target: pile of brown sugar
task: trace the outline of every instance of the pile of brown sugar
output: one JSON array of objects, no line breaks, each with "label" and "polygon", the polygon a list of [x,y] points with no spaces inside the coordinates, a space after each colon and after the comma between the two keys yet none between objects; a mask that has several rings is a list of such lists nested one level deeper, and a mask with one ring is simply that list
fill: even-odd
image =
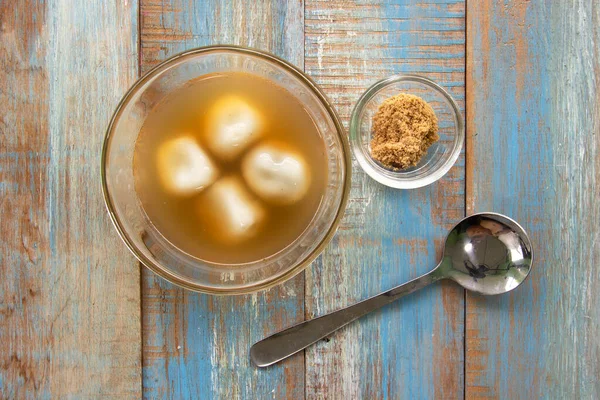
[{"label": "pile of brown sugar", "polygon": [[371,156],[385,166],[394,170],[404,169],[416,165],[427,151],[429,147],[439,139],[438,132],[438,122],[434,111],[431,106],[420,97],[409,94],[401,93],[385,100],[380,106],[373,118],[371,146]]}]

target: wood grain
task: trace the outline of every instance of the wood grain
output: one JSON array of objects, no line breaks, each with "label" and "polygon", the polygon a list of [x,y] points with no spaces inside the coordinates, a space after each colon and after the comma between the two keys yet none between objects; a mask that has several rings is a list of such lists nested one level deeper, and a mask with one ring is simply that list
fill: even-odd
[{"label": "wood grain", "polygon": [[[600,181],[600,5],[593,1],[539,2],[520,0],[470,2],[467,14],[467,153],[443,180],[425,189],[395,192],[368,180],[355,163],[351,201],[340,231],[322,257],[302,276],[262,294],[229,298],[198,295],[178,289],[145,271],[143,275],[143,339],[140,335],[139,268],[115,234],[104,211],[98,182],[100,146],[112,108],[137,75],[138,57],[143,71],[179,51],[202,45],[221,43],[243,44],[270,50],[302,67],[325,89],[346,123],[360,93],[377,79],[402,71],[426,75],[446,86],[464,109],[465,49],[465,3],[459,0],[333,1],[318,0],[249,2],[152,0],[112,2],[0,1],[0,386],[0,398],[163,398],[306,398],[310,399],[367,398],[600,398],[600,299],[600,242],[598,237]],[[490,210],[514,216],[531,234],[536,249],[534,271],[524,286],[508,296],[489,298],[467,295],[453,284],[431,287],[362,320],[279,365],[261,371],[249,364],[248,347],[255,341],[289,324],[334,310],[423,273],[435,265],[446,230],[465,213],[465,169],[467,213]],[[142,32],[140,55],[137,48],[138,10]],[[141,377],[141,343],[143,347],[143,383]]]},{"label": "wood grain", "polygon": [[[143,334],[144,396],[148,398],[200,398],[204,399],[273,398],[299,399],[304,397],[304,356],[299,354],[282,363],[265,370],[260,370],[251,365],[248,354],[250,345],[272,332],[302,320],[304,313],[304,280],[302,275],[269,291],[253,295],[230,297],[219,297],[195,294],[175,287],[145,271],[143,286]],[[182,0],[143,0],[141,4],[142,30],[142,67],[144,71],[175,53],[198,46],[221,43],[247,45],[270,51],[302,67],[303,63],[303,3],[299,1],[289,2],[285,0],[257,2],[233,1],[190,2]]]},{"label": "wood grain", "polygon": [[466,394],[468,398],[562,398],[595,399],[600,398],[600,279],[599,207],[600,179],[600,3],[591,1],[555,2],[506,1],[501,3],[489,0],[481,3],[468,3],[467,99],[468,143],[467,181],[468,212],[491,210],[505,213],[521,222],[532,237],[535,253],[533,274],[522,288],[506,296],[490,298],[467,296],[466,359]]},{"label": "wood grain", "polygon": [[[354,323],[306,351],[306,399],[443,398],[463,398],[463,290],[452,284],[442,284],[425,290]],[[305,69],[327,92],[346,124],[353,106],[363,91],[377,80],[396,73],[418,73],[429,77],[445,86],[464,108],[464,56],[465,26],[463,1],[372,1],[368,2],[307,0],[305,19]],[[365,175],[357,164],[353,164],[353,184],[350,203],[338,234],[315,265],[306,271],[306,317],[311,318],[345,306],[415,277],[433,268],[439,259],[441,246],[447,230],[464,215],[464,159],[462,156],[450,173],[439,182],[426,188],[409,191],[393,190],[378,184]]]},{"label": "wood grain", "polygon": [[141,393],[141,356],[139,270],[113,230],[104,208],[100,186],[100,153],[105,129],[112,109],[137,74],[137,2],[49,2],[32,0],[0,3],[0,183],[0,398],[137,398]]}]

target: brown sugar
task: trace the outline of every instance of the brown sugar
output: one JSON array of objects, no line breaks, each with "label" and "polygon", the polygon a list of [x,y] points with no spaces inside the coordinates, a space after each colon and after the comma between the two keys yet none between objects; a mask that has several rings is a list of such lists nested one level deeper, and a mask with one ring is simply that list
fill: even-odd
[{"label": "brown sugar", "polygon": [[438,122],[434,111],[430,105],[420,97],[409,94],[401,93],[385,100],[380,106],[373,118],[371,146],[371,156],[385,166],[394,170],[404,169],[417,165],[430,146],[438,140]]}]

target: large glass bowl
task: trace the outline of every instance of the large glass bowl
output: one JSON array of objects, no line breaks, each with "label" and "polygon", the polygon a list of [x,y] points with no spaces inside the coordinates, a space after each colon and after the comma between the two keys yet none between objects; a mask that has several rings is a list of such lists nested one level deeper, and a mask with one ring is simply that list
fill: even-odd
[{"label": "large glass bowl", "polygon": [[[390,187],[402,189],[413,189],[428,185],[436,181],[446,174],[454,164],[458,158],[463,145],[465,135],[463,120],[458,106],[452,97],[444,88],[427,78],[416,75],[395,75],[377,82],[373,85],[361,96],[352,113],[350,125],[350,139],[353,152],[361,168],[372,178],[380,183]],[[372,130],[372,120],[382,102],[398,93],[405,93],[417,95],[430,104],[437,115],[440,139],[434,143],[416,166],[399,171],[390,169],[373,159],[370,154],[370,145]]]},{"label": "large glass bowl", "polygon": [[[191,290],[215,294],[238,294],[254,292],[285,281],[300,272],[316,258],[332,237],[344,212],[350,185],[350,152],[345,132],[333,108],[317,85],[300,70],[283,60],[262,51],[233,46],[211,46],[188,51],[175,56],[156,67],[136,82],[126,94],[116,109],[107,131],[102,154],[102,176],[104,197],[111,219],[126,244],[139,261],[160,276],[175,284]],[[136,139],[147,115],[161,100],[190,81],[207,74],[233,71],[254,74],[269,80],[290,92],[299,100],[314,121],[325,144],[328,166],[328,182],[320,206],[306,230],[292,243],[278,253],[258,261],[241,264],[219,264],[203,261],[180,250],[161,235],[145,214],[135,189],[133,169],[133,158]]]}]

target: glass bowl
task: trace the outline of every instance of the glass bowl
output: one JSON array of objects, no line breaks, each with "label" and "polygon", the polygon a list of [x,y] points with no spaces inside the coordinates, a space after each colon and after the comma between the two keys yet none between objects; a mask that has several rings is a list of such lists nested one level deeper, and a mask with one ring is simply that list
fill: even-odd
[{"label": "glass bowl", "polygon": [[[440,86],[427,78],[415,75],[396,75],[379,81],[370,87],[360,98],[353,110],[350,125],[350,140],[353,153],[362,169],[373,179],[389,187],[404,189],[411,189],[426,186],[436,181],[446,174],[456,161],[460,153],[464,140],[464,126],[462,116],[456,103],[450,94]],[[381,103],[388,98],[399,93],[405,93],[417,95],[429,103],[434,110],[438,120],[440,139],[430,147],[417,166],[399,171],[395,171],[384,166],[372,158],[370,154],[370,147],[372,124],[372,120]]]},{"label": "glass bowl", "polygon": [[[351,167],[349,145],[341,123],[333,108],[317,85],[300,70],[283,60],[262,51],[233,46],[211,46],[184,52],[173,57],[154,68],[133,85],[118,105],[107,130],[102,155],[102,177],[104,198],[111,218],[122,239],[140,262],[160,276],[175,284],[191,290],[214,294],[238,294],[255,292],[285,281],[300,272],[316,258],[332,237],[343,214],[349,192]],[[303,105],[314,121],[325,144],[328,167],[328,182],[320,205],[308,227],[295,241],[279,252],[261,260],[243,264],[220,264],[203,261],[180,250],[160,234],[146,215],[135,190],[133,166],[134,147],[141,127],[149,112],[166,96],[189,81],[208,74],[232,71],[246,72],[265,78],[292,93]]]}]

